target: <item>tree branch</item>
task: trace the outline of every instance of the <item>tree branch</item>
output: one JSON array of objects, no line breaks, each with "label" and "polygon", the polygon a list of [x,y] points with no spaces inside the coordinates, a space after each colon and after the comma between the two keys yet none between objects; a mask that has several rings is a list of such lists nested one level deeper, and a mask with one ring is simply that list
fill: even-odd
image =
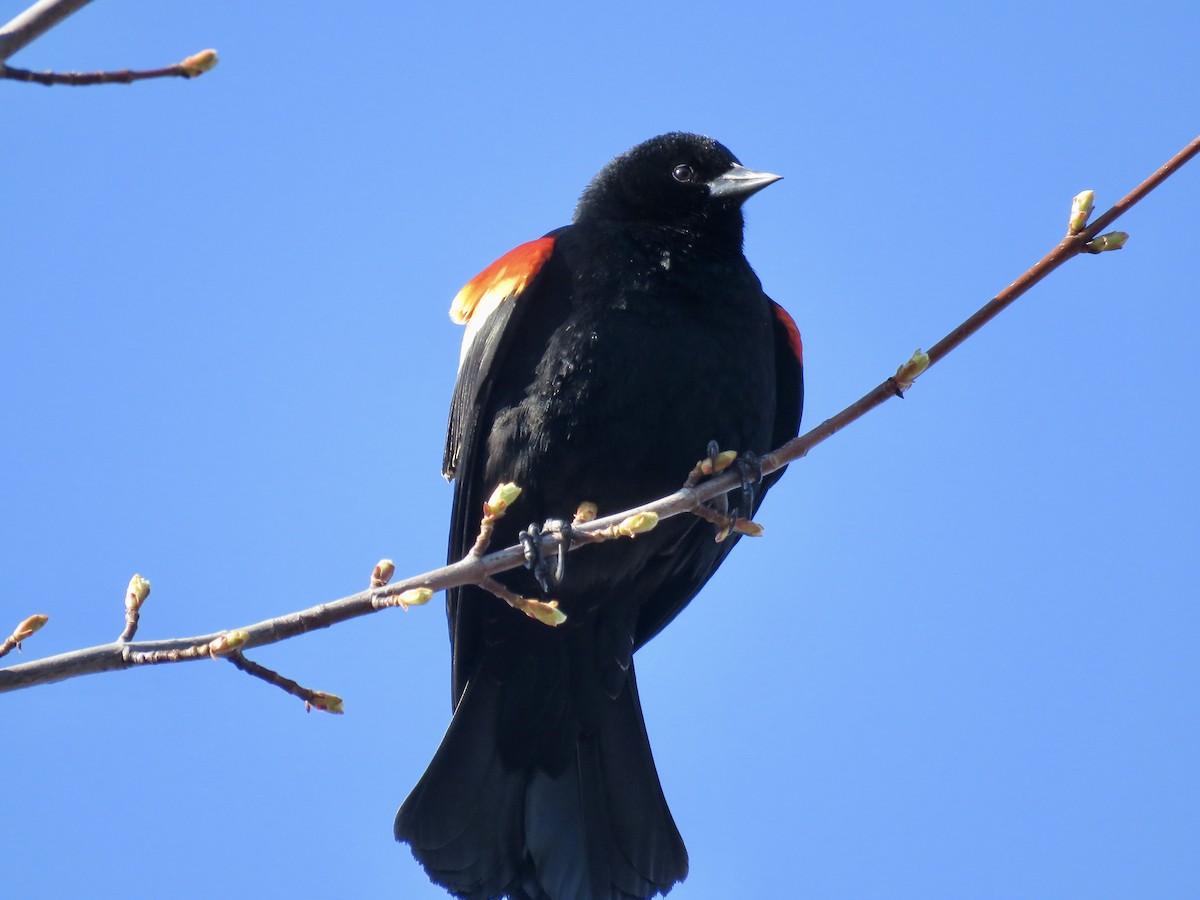
[{"label": "tree branch", "polygon": [[[1200,136],[1198,136],[1084,230],[1076,234],[1069,234],[1051,251],[1003,291],[930,348],[928,352],[928,366],[937,363],[1030,289],[1068,260],[1086,250],[1087,245],[1105,228],[1126,212],[1200,152]],[[812,448],[892,397],[903,393],[894,377],[883,382],[851,405],[809,432],[789,442],[763,459],[764,474],[776,470],[786,463],[803,457]]]},{"label": "tree branch", "polygon": [[4,61],[76,11],[88,4],[92,0],[40,0],[0,28],[0,70],[2,70]]},{"label": "tree branch", "polygon": [[[242,649],[270,644],[393,606],[415,605],[428,600],[429,592],[469,584],[486,584],[494,574],[525,564],[524,549],[518,545],[484,556],[470,553],[461,561],[381,587],[374,575],[371,588],[345,598],[267,620],[234,631],[166,641],[114,642],[0,669],[0,693],[82,675],[223,654],[240,653]],[[891,398],[902,394],[928,366],[935,364],[1050,273],[1079,253],[1119,248],[1123,241],[1096,244],[1099,233],[1200,152],[1199,136],[1086,229],[1073,210],[1071,231],[1055,248],[1008,287],[923,354],[919,352],[893,375],[842,411],[760,459],[763,476],[805,456],[814,447]],[[704,502],[741,486],[743,474],[732,468],[698,484],[691,477],[683,488],[668,496],[636,508],[598,519],[572,522],[572,550],[599,539],[633,535],[630,519],[652,513],[660,520],[686,513],[702,514]],[[546,556],[556,555],[565,538],[548,532],[541,549]],[[297,693],[279,676],[272,678],[253,673],[309,700],[320,692]],[[238,635],[235,647],[228,644],[233,634]]]},{"label": "tree branch", "polygon": [[88,72],[71,72],[33,71],[6,66],[0,69],[0,76],[7,79],[50,86],[57,85],[82,86],[113,83],[128,84],[142,80],[170,77],[195,78],[210,70],[216,65],[218,58],[215,50],[207,49],[170,66],[148,70],[123,70]]},{"label": "tree branch", "polygon": [[170,66],[148,70],[124,70],[89,72],[40,72],[6,66],[6,60],[21,49],[92,0],[40,0],[0,28],[0,78],[44,85],[68,85],[77,86],[114,83],[128,84],[136,81],[166,77],[195,78],[213,68],[218,61],[214,50],[204,50]]}]

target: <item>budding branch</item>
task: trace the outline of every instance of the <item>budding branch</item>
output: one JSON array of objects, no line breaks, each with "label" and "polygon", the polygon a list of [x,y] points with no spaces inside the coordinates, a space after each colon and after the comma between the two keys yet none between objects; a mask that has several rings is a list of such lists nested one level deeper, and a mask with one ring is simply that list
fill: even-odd
[{"label": "budding branch", "polygon": [[170,77],[195,78],[213,68],[218,61],[214,50],[204,50],[170,66],[144,70],[121,69],[112,71],[82,72],[70,72],[34,71],[7,66],[6,60],[48,30],[87,4],[91,0],[41,0],[0,28],[0,78],[48,86],[57,85],[81,86],[118,83],[127,84],[143,80]]},{"label": "budding branch", "polygon": [[[470,554],[461,561],[389,584],[381,584],[377,569],[371,588],[346,597],[230,631],[185,638],[156,641],[121,640],[0,669],[0,693],[100,672],[224,655],[242,670],[273,683],[318,708],[340,711],[340,699],[299,685],[245,659],[242,650],[271,644],[392,606],[407,606],[405,599],[420,589],[421,603],[433,592],[468,584],[487,585],[495,574],[525,565],[524,548],[516,546],[485,555]],[[1073,256],[1121,246],[1124,237],[1102,241],[1099,233],[1200,152],[1199,136],[1089,226],[1073,212],[1070,232],[1058,245],[1008,287],[930,348],[927,354],[919,354],[861,398],[811,430],[761,458],[761,475],[768,475],[801,458],[814,447],[891,398],[902,394],[927,367],[937,363],[1023,294]],[[645,505],[573,526],[572,552],[602,535],[613,537],[621,532],[620,526],[635,515],[653,513],[661,520],[688,513],[712,520],[707,502],[742,485],[742,474],[732,469],[695,484],[691,478],[679,491]],[[546,534],[542,552],[550,557],[558,554],[564,538],[551,532]],[[15,645],[28,634],[19,629],[7,643]]]}]

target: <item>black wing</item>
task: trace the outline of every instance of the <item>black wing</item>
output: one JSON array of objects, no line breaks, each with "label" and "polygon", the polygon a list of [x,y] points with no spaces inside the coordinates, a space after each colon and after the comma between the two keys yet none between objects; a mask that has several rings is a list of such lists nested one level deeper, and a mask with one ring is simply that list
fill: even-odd
[{"label": "black wing", "polygon": [[[547,274],[560,268],[554,257],[555,238],[565,229],[556,229],[541,239],[524,244],[499,259],[464,287],[452,305],[451,317],[468,325],[450,411],[442,474],[456,482],[447,556],[450,563],[460,560],[475,542],[484,503],[495,485],[482,485],[490,423],[482,422],[499,384],[501,390],[512,391],[516,386],[501,378],[510,349],[536,299],[547,292],[549,280],[561,285],[562,279]],[[478,620],[490,605],[462,595],[481,589],[468,586],[448,590],[447,615],[453,654],[452,700],[456,706],[479,658],[478,642],[484,630]]]}]

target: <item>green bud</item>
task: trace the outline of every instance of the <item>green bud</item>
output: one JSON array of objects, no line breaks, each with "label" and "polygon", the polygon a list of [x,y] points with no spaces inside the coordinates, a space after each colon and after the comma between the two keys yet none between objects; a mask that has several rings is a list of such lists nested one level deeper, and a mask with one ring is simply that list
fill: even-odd
[{"label": "green bud", "polygon": [[912,385],[916,378],[920,376],[930,365],[930,357],[918,348],[910,359],[899,367],[893,379],[900,391],[907,391]]},{"label": "green bud", "polygon": [[653,530],[657,526],[659,518],[656,512],[641,512],[628,517],[617,525],[617,532],[623,536],[630,537]]},{"label": "green bud", "polygon": [[1121,249],[1125,244],[1129,236],[1127,233],[1118,231],[1104,234],[1097,237],[1084,246],[1090,253],[1097,253]]},{"label": "green bud", "polygon": [[249,640],[249,633],[244,630],[234,630],[221,634],[210,642],[207,649],[209,654],[212,658],[228,655],[242,647]]},{"label": "green bud", "polygon": [[421,606],[427,604],[432,598],[434,592],[430,589],[425,587],[421,587],[404,591],[396,597],[397,601],[402,608],[406,610],[410,607],[415,606]]},{"label": "green bud", "polygon": [[125,603],[127,610],[132,611],[138,610],[148,597],[151,589],[150,581],[135,573],[129,583]]},{"label": "green bud", "polygon": [[306,704],[306,709],[316,708],[316,709],[334,714],[344,714],[344,702],[342,698],[336,695],[320,691],[313,691],[311,699]]},{"label": "green bud", "polygon": [[509,507],[520,496],[522,489],[514,483],[510,482],[498,485],[494,490],[484,506],[485,515],[497,518],[503,516]]},{"label": "green bud", "polygon": [[521,602],[517,606],[522,612],[540,622],[551,627],[555,627],[564,623],[567,619],[566,615],[559,610],[557,600],[543,601],[525,598],[521,598]]},{"label": "green bud", "polygon": [[1094,206],[1094,191],[1086,190],[1079,193],[1073,198],[1069,223],[1069,234],[1077,234],[1084,230]]}]

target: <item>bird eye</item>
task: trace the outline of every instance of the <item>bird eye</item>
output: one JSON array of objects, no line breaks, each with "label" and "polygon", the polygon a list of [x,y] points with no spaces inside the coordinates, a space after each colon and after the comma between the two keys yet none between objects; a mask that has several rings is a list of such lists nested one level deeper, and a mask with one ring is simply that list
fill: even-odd
[{"label": "bird eye", "polygon": [[672,172],[674,179],[682,183],[689,183],[694,181],[696,177],[695,172],[691,166],[687,165],[677,165]]}]

